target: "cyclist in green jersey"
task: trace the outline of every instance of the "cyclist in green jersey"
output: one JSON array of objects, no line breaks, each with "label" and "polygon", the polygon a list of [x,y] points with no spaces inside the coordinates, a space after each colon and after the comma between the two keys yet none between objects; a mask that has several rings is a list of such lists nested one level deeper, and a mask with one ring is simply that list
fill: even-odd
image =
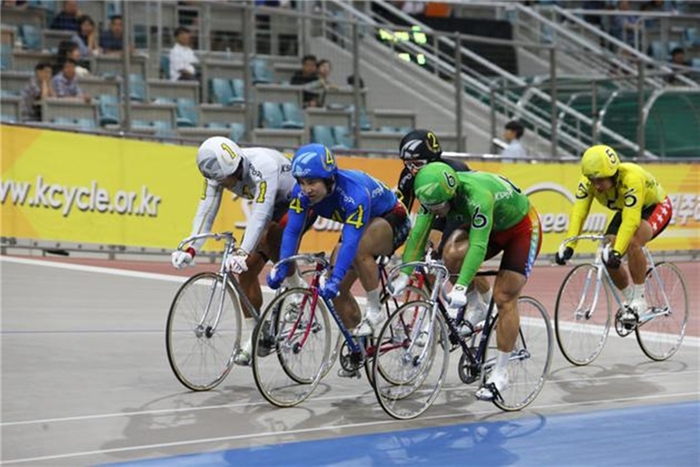
[{"label": "cyclist in green jersey", "polygon": [[[456,172],[448,165],[436,162],[425,166],[419,171],[415,181],[415,194],[421,204],[421,208],[404,250],[403,262],[415,261],[422,256],[434,217],[447,217],[448,221],[461,220],[468,229],[457,229],[450,237],[444,247],[443,258],[451,273],[460,273],[456,283],[448,296],[450,308],[459,309],[467,304],[467,288],[484,261],[504,252],[494,285],[493,298],[499,310],[499,324],[497,332],[498,356],[496,365],[485,384],[475,395],[482,400],[492,400],[507,387],[509,382],[507,365],[516,341],[519,327],[517,301],[530,273],[541,246],[542,234],[538,215],[526,195],[508,179],[500,175],[483,172]],[[402,272],[392,285],[395,294],[407,286],[410,270]]]}]

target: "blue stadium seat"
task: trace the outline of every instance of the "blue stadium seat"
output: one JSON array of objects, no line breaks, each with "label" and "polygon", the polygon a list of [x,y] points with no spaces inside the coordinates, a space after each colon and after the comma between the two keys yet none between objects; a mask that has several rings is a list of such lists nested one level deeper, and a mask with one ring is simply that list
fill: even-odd
[{"label": "blue stadium seat", "polygon": [[295,102],[283,102],[282,105],[282,109],[284,120],[283,127],[293,129],[303,129],[305,125],[304,115],[298,104]]},{"label": "blue stadium seat", "polygon": [[194,100],[181,98],[176,100],[177,120],[177,127],[196,127],[198,122],[197,105]]},{"label": "blue stadium seat", "polygon": [[130,95],[130,99],[135,101],[144,102],[145,100],[145,92],[146,84],[144,79],[142,75],[138,74],[130,74],[129,77]]},{"label": "blue stadium seat", "polygon": [[52,123],[57,124],[55,125],[71,126],[75,126],[75,120],[67,117],[56,117],[52,119]]},{"label": "blue stadium seat", "polygon": [[159,74],[161,79],[170,79],[170,62],[168,54],[164,54],[160,56],[159,69]]},{"label": "blue stadium seat", "polygon": [[41,30],[37,27],[28,23],[23,25],[19,26],[19,30],[23,45],[24,48],[30,50],[41,50],[43,41],[42,34]]},{"label": "blue stadium seat", "polygon": [[338,147],[351,148],[355,147],[354,135],[351,132],[350,128],[345,126],[339,125],[341,126],[333,126],[333,134]]},{"label": "blue stadium seat", "polygon": [[96,128],[95,122],[93,119],[85,118],[80,118],[75,120],[75,124],[82,129],[87,129],[91,130]]},{"label": "blue stadium seat", "polygon": [[4,71],[5,70],[12,70],[12,51],[11,47],[0,45],[0,70]]},{"label": "blue stadium seat", "polygon": [[20,92],[16,91],[8,90],[4,89],[0,89],[0,96],[5,97],[15,97],[20,95]]},{"label": "blue stadium seat", "polygon": [[691,67],[700,70],[700,58],[694,58],[692,59],[691,60]]},{"label": "blue stadium seat", "polygon": [[0,122],[9,123],[17,123],[17,120],[15,116],[10,115],[6,115],[2,114],[1,116],[0,114]]},{"label": "blue stadium seat", "polygon": [[[360,129],[363,131],[371,131],[371,124],[368,116],[365,109],[361,107],[360,112]],[[354,105],[351,105],[346,108],[350,114],[351,122],[352,127],[354,128]]]},{"label": "blue stadium seat", "polygon": [[229,80],[221,78],[214,78],[210,80],[210,86],[211,94],[213,99],[212,102],[227,106],[235,102],[232,88]]},{"label": "blue stadium seat", "polygon": [[117,96],[111,95],[100,95],[98,98],[98,105],[99,125],[102,126],[109,124],[120,124],[120,111],[119,102]]},{"label": "blue stadium seat", "polygon": [[253,59],[250,65],[252,70],[253,84],[264,83],[273,83],[273,75],[271,71],[268,66],[267,61],[262,59]]},{"label": "blue stadium seat", "polygon": [[235,142],[241,140],[244,135],[245,131],[245,127],[243,124],[239,123],[230,123],[231,131],[228,137]]},{"label": "blue stadium seat", "polygon": [[311,127],[311,141],[314,143],[322,144],[327,147],[331,148],[335,147],[337,143],[333,134],[332,127],[324,125],[316,125]]},{"label": "blue stadium seat", "polygon": [[233,93],[233,97],[232,102],[237,103],[245,103],[245,85],[243,79],[231,79],[230,82]]},{"label": "blue stadium seat", "polygon": [[660,41],[655,40],[650,43],[649,48],[649,55],[656,60],[661,61],[666,61],[666,55],[664,52]]},{"label": "blue stadium seat", "polygon": [[262,102],[259,107],[260,111],[260,127],[267,128],[279,129],[283,128],[284,117],[279,103],[273,102]]}]

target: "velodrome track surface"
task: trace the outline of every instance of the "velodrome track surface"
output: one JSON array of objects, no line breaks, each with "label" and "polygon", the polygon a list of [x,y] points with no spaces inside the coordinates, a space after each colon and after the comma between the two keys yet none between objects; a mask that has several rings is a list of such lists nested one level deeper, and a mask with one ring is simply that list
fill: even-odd
[{"label": "velodrome track surface", "polygon": [[[700,319],[698,315],[700,263],[680,263],[690,290],[691,313],[684,345],[669,362],[653,362],[643,355],[633,336],[621,340],[612,332],[602,355],[589,367],[573,368],[555,348],[549,380],[535,402],[522,412],[506,414],[490,404],[474,400],[475,386],[465,386],[456,379],[456,354],[451,355],[450,374],[439,399],[421,418],[407,422],[393,421],[382,411],[365,379],[342,379],[331,372],[310,399],[293,409],[274,409],[257,393],[250,368],[236,367],[216,390],[191,394],[178,383],[168,366],[164,345],[164,325],[170,301],[185,276],[214,267],[208,265],[177,272],[166,263],[80,259],[36,259],[1,257],[2,419],[0,423],[3,465],[88,465],[118,463],[138,465],[348,465],[417,464],[448,465],[700,465]],[[525,292],[543,302],[552,317],[555,294],[568,268],[541,266],[535,270]]]}]

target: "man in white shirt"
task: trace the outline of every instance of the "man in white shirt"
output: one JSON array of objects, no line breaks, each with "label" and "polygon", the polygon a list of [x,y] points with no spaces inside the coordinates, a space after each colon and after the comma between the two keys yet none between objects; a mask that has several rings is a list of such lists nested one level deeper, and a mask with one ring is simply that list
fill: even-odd
[{"label": "man in white shirt", "polygon": [[195,66],[199,61],[194,52],[190,46],[191,40],[191,34],[188,28],[182,27],[178,27],[175,33],[176,43],[171,50],[169,55],[170,65],[170,81],[187,80],[198,80],[198,74]]},{"label": "man in white shirt", "polygon": [[524,146],[521,144],[520,139],[524,133],[524,126],[519,122],[515,120],[509,122],[505,125],[504,138],[509,145],[503,150],[502,155],[505,158],[527,158],[527,152]]}]

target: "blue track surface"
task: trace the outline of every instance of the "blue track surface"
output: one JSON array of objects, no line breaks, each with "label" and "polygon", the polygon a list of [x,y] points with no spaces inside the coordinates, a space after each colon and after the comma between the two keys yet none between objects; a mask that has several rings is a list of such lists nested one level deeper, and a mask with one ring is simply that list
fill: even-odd
[{"label": "blue track surface", "polygon": [[528,417],[511,421],[481,422],[403,431],[384,434],[374,434],[237,449],[171,457],[109,465],[118,466],[242,466],[259,465],[298,466],[321,465],[331,466],[372,465],[411,465],[415,464],[448,465],[577,465],[596,466],[605,465],[700,466],[700,401],[684,403],[537,417]]}]

